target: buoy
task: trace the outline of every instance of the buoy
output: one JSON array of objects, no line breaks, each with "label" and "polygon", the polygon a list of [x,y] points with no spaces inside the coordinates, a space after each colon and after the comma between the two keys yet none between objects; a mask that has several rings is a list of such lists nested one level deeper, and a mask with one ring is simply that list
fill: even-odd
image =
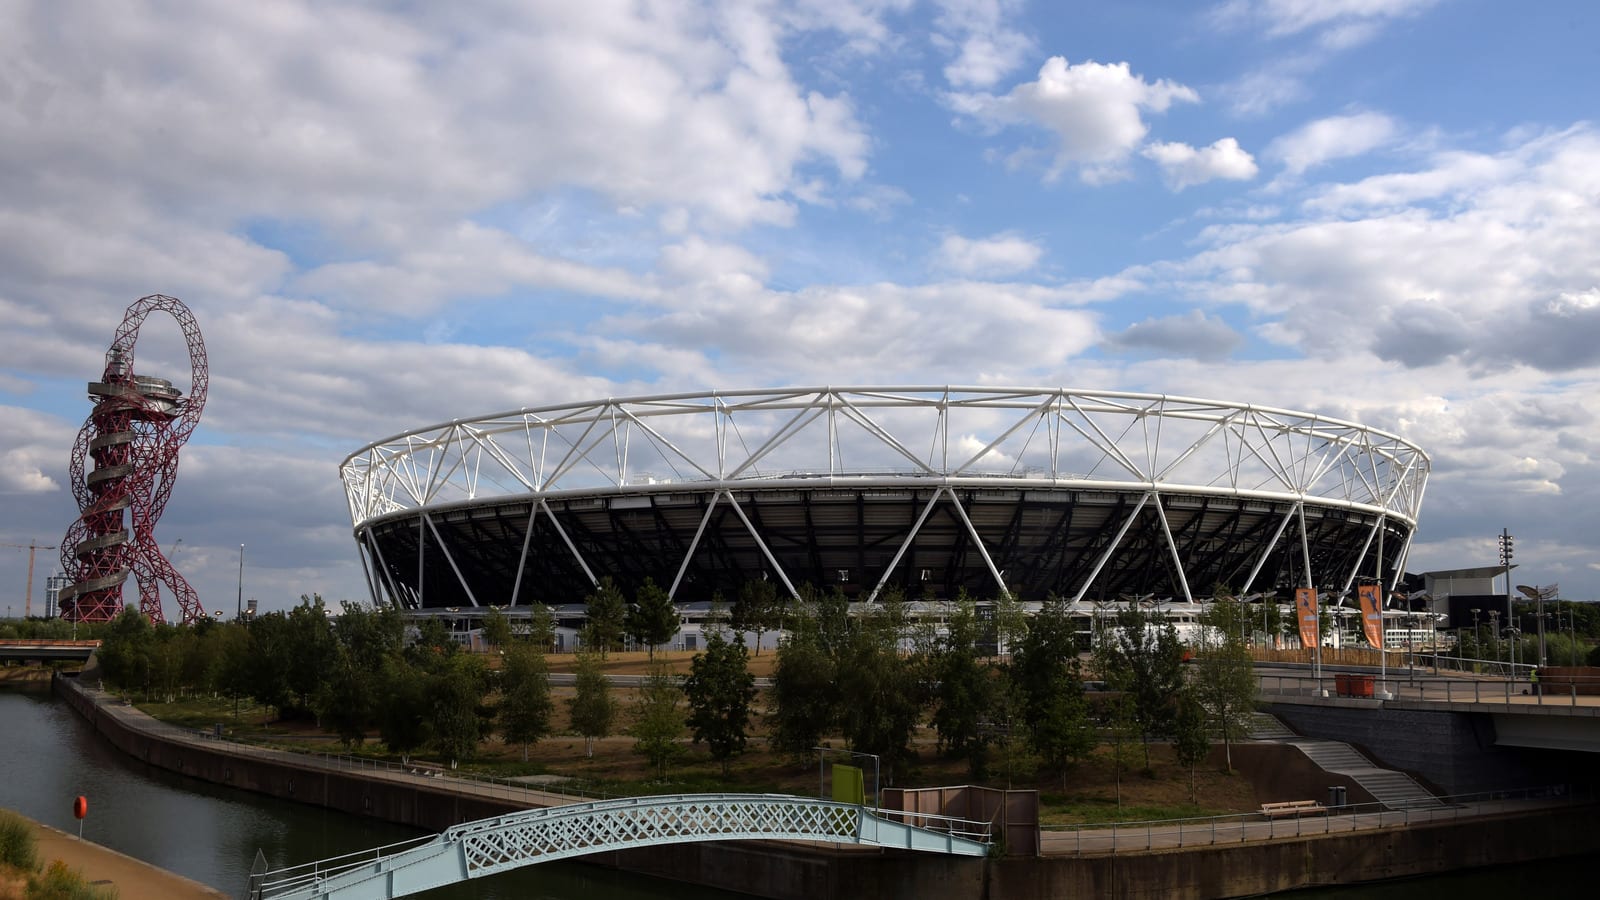
[{"label": "buoy", "polygon": [[86,817],[87,813],[88,803],[85,796],[80,795],[75,798],[73,805],[73,813],[79,824],[78,837],[82,841],[83,825],[83,821]]}]

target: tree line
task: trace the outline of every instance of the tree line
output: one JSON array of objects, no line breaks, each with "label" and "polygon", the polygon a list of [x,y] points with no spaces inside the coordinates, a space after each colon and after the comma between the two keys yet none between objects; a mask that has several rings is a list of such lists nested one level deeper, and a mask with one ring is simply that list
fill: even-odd
[{"label": "tree line", "polygon": [[[814,759],[814,748],[838,738],[849,750],[878,756],[887,784],[913,759],[918,727],[932,728],[938,754],[963,761],[974,779],[984,779],[1000,764],[1009,775],[1025,750],[1065,780],[1072,767],[1106,744],[1118,773],[1150,768],[1150,744],[1169,740],[1192,773],[1218,735],[1229,745],[1242,734],[1254,707],[1255,686],[1247,640],[1250,605],[1225,599],[1209,605],[1199,646],[1184,647],[1166,618],[1134,606],[1098,627],[1086,651],[1066,603],[1052,598],[1036,616],[1023,618],[1004,603],[987,617],[966,597],[950,603],[943,624],[912,620],[897,595],[855,609],[837,592],[780,607],[759,587],[741,592],[731,636],[713,632],[684,678],[655,663],[626,709],[602,673],[602,653],[635,625],[649,622],[650,590],[623,607],[618,631],[591,622],[566,710],[571,732],[583,737],[589,754],[598,740],[624,732],[660,778],[691,740],[726,770],[762,729],[770,749],[797,761]],[[493,735],[524,750],[551,735],[555,709],[546,660],[553,622],[538,614],[521,634],[495,609],[483,623],[491,654],[466,653],[437,618],[407,621],[397,610],[346,604],[335,615],[314,595],[292,609],[241,622],[201,622],[190,628],[151,623],[130,608],[106,628],[99,658],[104,680],[114,688],[157,700],[200,694],[254,701],[284,718],[312,719],[353,748],[375,735],[392,754],[430,753],[444,761],[466,761]],[[762,715],[742,631],[780,624],[784,631]],[[603,607],[621,595],[605,581],[595,591]],[[1002,641],[1011,647],[1008,659],[995,652]]]}]

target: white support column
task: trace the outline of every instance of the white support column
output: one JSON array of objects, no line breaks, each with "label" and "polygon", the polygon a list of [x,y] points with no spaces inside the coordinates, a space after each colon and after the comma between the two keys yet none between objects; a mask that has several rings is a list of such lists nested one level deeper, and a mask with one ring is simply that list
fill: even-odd
[{"label": "white support column", "polygon": [[728,501],[747,529],[760,550],[778,575],[780,580],[788,590],[793,599],[799,600],[800,596],[783,569],[730,492],[725,490],[718,493],[726,495]]},{"label": "white support column", "polygon": [[1151,494],[1154,498],[1156,510],[1175,566],[1186,603],[1193,604],[1193,599],[1183,566],[1181,555],[1177,547],[1158,492],[1152,490]]},{"label": "white support column", "polygon": [[897,567],[901,559],[922,527],[942,493],[948,489],[944,486],[937,487],[904,540],[894,555],[888,566],[867,598],[867,603],[875,602],[876,598]]},{"label": "white support column", "polygon": [[952,489],[947,486],[943,488],[948,494],[961,520],[965,525],[979,553],[1001,593],[1002,596],[1009,596],[1009,590],[1004,583],[1003,578],[993,562],[960,501]]},{"label": "white support column", "polygon": [[1355,580],[1358,576],[1375,536],[1380,536],[1379,547],[1379,552],[1377,560],[1380,567],[1382,554],[1381,541],[1381,529],[1385,519],[1380,515],[1368,533],[1361,550],[1350,572],[1346,577],[1341,587],[1341,593],[1348,594]]},{"label": "white support column", "polygon": [[388,586],[391,602],[398,608],[404,605],[404,595],[395,582],[383,554],[382,549],[370,525],[366,530],[368,541],[375,552],[380,574]]},{"label": "white support column", "polygon": [[590,581],[591,586],[598,586],[599,581],[559,521],[542,497],[539,501],[539,506],[545,511],[548,518]]},{"label": "white support column", "polygon": [[520,585],[524,575],[526,562],[538,508],[538,501],[530,502],[530,512],[522,545],[509,606],[516,607],[520,592]]},{"label": "white support column", "polygon": [[707,526],[717,501],[720,496],[720,492],[715,492],[711,497],[693,538],[686,552],[668,592],[669,599],[673,598],[684,576]]},{"label": "white support column", "polygon": [[1296,507],[1291,507],[1280,521],[1279,525],[1271,540],[1263,549],[1245,582],[1239,592],[1241,596],[1250,592],[1254,581],[1266,561],[1271,555],[1290,521],[1294,518]]},{"label": "white support column", "polygon": [[358,552],[361,557],[363,565],[363,572],[375,609],[381,606],[382,600],[377,584],[373,578],[373,561],[366,546],[364,541],[358,541]]},{"label": "white support column", "polygon": [[1103,568],[1107,563],[1150,498],[1150,493],[1142,494],[1139,501],[1124,522],[1113,539],[1102,553],[1082,586],[1072,600],[1073,603],[1080,603],[1085,596]]},{"label": "white support column", "polygon": [[480,605],[458,566],[439,532],[429,516],[424,512],[424,520],[434,535],[446,559],[467,595],[470,602],[475,607]]}]

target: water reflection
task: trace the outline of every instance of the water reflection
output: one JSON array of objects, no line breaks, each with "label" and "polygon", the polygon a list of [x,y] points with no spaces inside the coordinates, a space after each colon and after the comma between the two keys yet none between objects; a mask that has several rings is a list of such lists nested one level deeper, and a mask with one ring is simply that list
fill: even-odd
[{"label": "water reflection", "polygon": [[[80,794],[90,799],[84,837],[234,895],[243,888],[258,848],[272,867],[297,864],[417,837],[416,830],[201,782],[147,766],[109,747],[65,704],[53,700],[46,690],[3,688],[0,695],[0,805],[65,831],[76,831],[71,802]],[[599,895],[630,900],[736,900],[741,896],[573,863],[551,863],[418,895],[427,898],[452,898],[568,900]]]}]

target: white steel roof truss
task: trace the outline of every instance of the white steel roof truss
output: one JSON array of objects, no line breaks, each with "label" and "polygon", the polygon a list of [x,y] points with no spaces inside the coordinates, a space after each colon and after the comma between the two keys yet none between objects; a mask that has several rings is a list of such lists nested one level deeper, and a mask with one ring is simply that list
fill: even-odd
[{"label": "white steel roof truss", "polygon": [[[1147,480],[1134,462],[1127,458],[1118,445],[1074,398],[1067,403],[1087,425],[1093,429],[1093,434],[1085,430],[1074,419],[1059,413],[1061,421],[1081,436],[1092,446],[1102,450],[1102,460],[1109,458],[1116,462],[1137,480],[1142,482]],[[1098,462],[1084,475],[1092,475],[1099,466]]]},{"label": "white steel roof truss", "polygon": [[548,490],[581,463],[586,463],[602,476],[609,476],[608,472],[589,458],[589,452],[605,440],[607,436],[615,437],[604,431],[585,447],[584,444],[602,423],[598,417],[590,420],[575,442],[559,431],[552,431],[553,435],[567,445],[568,449],[551,472],[543,487]]},{"label": "white steel roof truss", "polygon": [[959,517],[965,526],[985,565],[993,578],[996,585],[1002,596],[1009,596],[1009,591],[1003,580],[1002,575],[994,564],[983,542],[972,523],[958,497],[951,491],[947,491]]},{"label": "white steel roof truss", "polygon": [[891,434],[863,412],[841,397],[845,417],[857,423],[884,444],[900,454],[918,468],[924,474],[939,474],[919,458]]},{"label": "white steel roof truss", "polygon": [[800,409],[786,421],[751,455],[727,474],[726,481],[741,478],[747,469],[752,469],[766,456],[823,414],[825,410],[820,397],[814,399],[813,403]]},{"label": "white steel roof truss", "polygon": [[693,457],[683,451],[672,441],[645,422],[634,417],[632,413],[624,411],[629,419],[642,430],[665,463],[673,470],[675,475],[680,475],[676,466],[666,454],[661,452],[660,447],[664,446],[685,463],[708,479],[715,479],[715,474],[701,466]]},{"label": "white steel roof truss", "polygon": [[533,488],[533,480],[521,471],[518,460],[505,450],[493,436],[479,432],[469,426],[465,426],[482,452],[498,463],[513,480],[525,490]]},{"label": "white steel roof truss", "polygon": [[1213,418],[1207,431],[1192,442],[1171,461],[1154,474],[1153,481],[1166,481],[1168,475],[1181,466],[1198,451],[1211,442],[1215,435],[1225,431],[1232,417],[1225,416],[1221,418]]},{"label": "white steel roof truss", "polygon": [[1008,439],[1036,416],[1047,414],[1052,401],[1048,399],[1023,412],[1014,422],[997,437],[991,441],[955,470],[951,475],[962,475],[997,447]]}]

